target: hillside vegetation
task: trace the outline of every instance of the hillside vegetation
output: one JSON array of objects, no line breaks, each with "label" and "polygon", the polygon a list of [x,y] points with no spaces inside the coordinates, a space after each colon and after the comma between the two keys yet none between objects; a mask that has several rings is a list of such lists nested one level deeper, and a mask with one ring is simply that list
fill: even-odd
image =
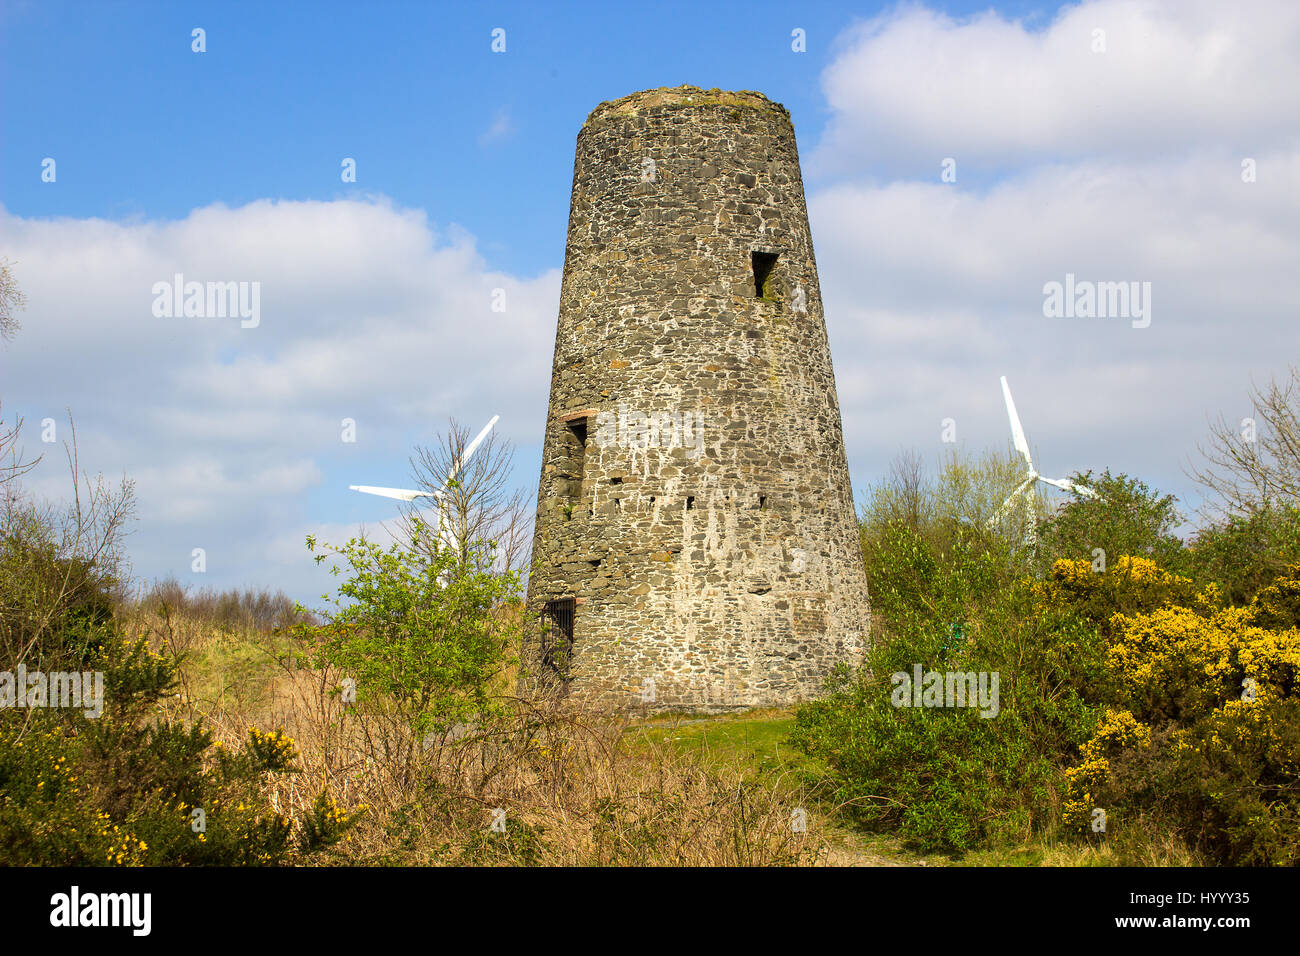
[{"label": "hillside vegetation", "polygon": [[[953,459],[937,478],[927,480],[905,465],[869,496],[861,528],[875,614],[875,647],[859,673],[842,672],[827,697],[800,709],[792,741],[830,766],[828,802],[869,832],[894,834],[915,850],[977,859],[1159,864],[1295,865],[1300,856],[1300,514],[1274,504],[1206,526],[1188,543],[1173,535],[1176,502],[1125,476],[1075,476],[1099,492],[1099,498],[1076,497],[1037,523],[1036,543],[1016,547],[983,519],[989,512],[962,515],[983,482],[996,482],[1001,467]],[[997,712],[934,696],[919,707],[909,685],[921,673],[997,675]]]},{"label": "hillside vegetation", "polygon": [[[1241,456],[1226,432],[1216,459],[1228,506],[1184,539],[1176,501],[1126,474],[1075,475],[1096,494],[1038,506],[1036,513],[998,507],[1021,476],[1013,459],[952,455],[933,476],[907,455],[865,497],[860,522],[872,602],[872,649],[859,669],[840,668],[821,697],[794,709],[717,717],[590,713],[565,701],[514,696],[524,620],[518,567],[483,536],[445,544],[409,514],[406,539],[384,550],[364,540],[305,544],[336,586],[323,607],[308,609],[263,589],[215,594],[168,580],[143,589],[129,576],[121,541],[133,514],[133,487],[87,478],[68,449],[75,494],[67,507],[38,503],[21,490],[22,463],[0,470],[0,756],[0,862],[56,865],[477,865],[1158,864],[1293,865],[1300,860],[1300,522],[1285,441]],[[59,703],[73,674],[87,698]],[[1281,406],[1269,435],[1297,420]],[[0,431],[0,455],[16,441],[17,427]],[[1290,401],[1274,389],[1262,401]]]}]

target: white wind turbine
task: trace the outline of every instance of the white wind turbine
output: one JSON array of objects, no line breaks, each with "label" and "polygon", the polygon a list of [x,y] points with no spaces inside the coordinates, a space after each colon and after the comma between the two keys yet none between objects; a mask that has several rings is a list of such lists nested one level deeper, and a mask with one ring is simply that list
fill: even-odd
[{"label": "white wind turbine", "polygon": [[1011,393],[1006,377],[1002,375],[1001,383],[1015,447],[1024,456],[1028,469],[1026,477],[1007,498],[987,523],[991,527],[996,524],[1008,510],[1018,496],[1024,495],[1029,517],[1027,541],[1032,545],[1036,539],[1036,514],[1034,484],[1039,481],[1060,489],[1088,497],[1097,497],[1096,491],[1066,479],[1050,479],[1037,472],[1032,461],[1030,450]]},{"label": "white wind turbine", "polygon": [[438,539],[446,547],[454,547],[448,539],[448,532],[443,516],[443,497],[449,484],[465,466],[470,458],[486,438],[499,419],[499,415],[495,415],[469,444],[456,462],[439,490],[435,492],[372,486],[349,485],[350,490],[409,502],[419,498],[434,498],[438,512]]}]

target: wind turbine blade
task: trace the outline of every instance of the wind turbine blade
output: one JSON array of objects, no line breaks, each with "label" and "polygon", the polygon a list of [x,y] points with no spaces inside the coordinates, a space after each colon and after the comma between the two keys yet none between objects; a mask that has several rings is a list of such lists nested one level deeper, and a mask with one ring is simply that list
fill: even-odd
[{"label": "wind turbine blade", "polygon": [[445,483],[444,488],[452,481],[485,439],[499,419],[499,415],[493,417],[467,447],[452,469]]},{"label": "wind turbine blade", "polygon": [[1031,471],[1033,470],[1033,465],[1028,444],[1016,409],[1006,377],[1001,376],[1001,385],[1008,413],[1014,444],[1016,448],[1024,457]]},{"label": "wind turbine blade", "polygon": [[1034,478],[1030,477],[1022,481],[1008,496],[1000,507],[989,520],[987,524],[991,527],[1005,514],[1015,499],[1033,482]]},{"label": "wind turbine blade", "polygon": [[436,493],[425,491],[369,486],[362,486],[352,485],[349,489],[360,492],[408,502],[417,498],[426,497],[434,498],[439,497]]},{"label": "wind turbine blade", "polygon": [[1085,486],[1073,482],[1067,479],[1052,479],[1040,476],[1040,480],[1066,491],[1072,492],[1084,497],[1094,498],[1098,497],[1095,491]]}]

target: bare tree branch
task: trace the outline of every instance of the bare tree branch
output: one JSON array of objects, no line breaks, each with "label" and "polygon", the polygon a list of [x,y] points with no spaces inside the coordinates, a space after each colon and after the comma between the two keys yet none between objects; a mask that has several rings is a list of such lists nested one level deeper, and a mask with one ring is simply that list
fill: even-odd
[{"label": "bare tree branch", "polygon": [[1251,399],[1254,416],[1234,425],[1221,415],[1211,426],[1207,443],[1196,446],[1204,462],[1186,472],[1210,492],[1213,504],[1201,509],[1207,516],[1242,515],[1284,504],[1300,504],[1300,370],[1291,365],[1288,378],[1281,383],[1275,380],[1262,387],[1252,384]]},{"label": "bare tree branch", "polygon": [[30,461],[24,461],[22,453],[17,447],[23,423],[23,418],[16,418],[11,426],[6,427],[2,415],[0,415],[0,507],[7,507],[15,503],[18,495],[17,480],[37,465],[41,460],[41,455]]},{"label": "bare tree branch", "polygon": [[0,259],[0,342],[10,340],[21,327],[14,313],[25,308],[26,298],[17,285],[9,266],[8,259]]},{"label": "bare tree branch", "polygon": [[401,534],[412,547],[430,553],[440,532],[455,550],[461,564],[502,571],[521,571],[526,565],[531,539],[531,517],[522,491],[511,487],[514,447],[492,433],[452,480],[447,480],[472,438],[470,431],[452,420],[446,433],[433,446],[419,446],[410,461],[418,488],[431,492],[442,491],[441,516],[429,514],[424,504],[430,499],[418,499],[402,509]]}]

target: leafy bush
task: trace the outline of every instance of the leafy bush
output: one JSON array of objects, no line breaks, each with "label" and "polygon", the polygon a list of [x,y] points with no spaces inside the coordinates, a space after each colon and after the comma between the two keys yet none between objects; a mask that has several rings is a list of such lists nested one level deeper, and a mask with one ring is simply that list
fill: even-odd
[{"label": "leafy bush", "polygon": [[1058,559],[1094,561],[1099,548],[1108,563],[1123,555],[1148,558],[1164,566],[1176,566],[1184,545],[1173,531],[1182,521],[1174,496],[1160,494],[1141,481],[1124,474],[1114,475],[1107,469],[1098,477],[1088,472],[1072,475],[1073,482],[1094,490],[1096,497],[1077,495],[1038,524],[1037,566],[1040,570],[1051,567]]},{"label": "leafy bush", "polygon": [[189,726],[157,717],[159,699],[175,686],[175,663],[150,651],[144,640],[130,641],[105,628],[86,667],[104,673],[104,710],[97,718],[76,710],[41,708],[0,710],[0,857],[15,865],[205,865],[278,864],[336,843],[355,821],[354,813],[332,819],[328,830],[304,830],[311,838],[293,842],[294,822],[267,806],[261,791],[264,774],[295,773],[293,743],[277,733],[266,734],[250,729],[247,743],[238,751],[213,745],[211,735],[200,723]]},{"label": "leafy bush", "polygon": [[[129,486],[117,495],[108,494],[94,485],[63,517],[10,496],[0,520],[0,791],[0,858],[12,865],[97,865],[276,864],[318,853],[338,841],[357,819],[350,812],[301,825],[269,807],[261,789],[268,775],[296,773],[292,740],[252,730],[241,749],[220,748],[200,721],[188,725],[168,718],[167,700],[173,696],[179,659],[154,652],[145,637],[129,637],[114,612],[123,580],[117,543],[130,503]],[[53,672],[77,672],[81,699],[55,699],[46,682]],[[30,680],[19,687],[18,678],[25,670]]]},{"label": "leafy bush", "polygon": [[1180,570],[1201,584],[1216,584],[1228,603],[1239,606],[1248,603],[1255,594],[1284,572],[1287,566],[1300,560],[1300,508],[1273,505],[1247,515],[1229,516],[1198,531],[1187,551]]},{"label": "leafy bush", "polygon": [[[1068,770],[1067,822],[1086,832],[1095,808],[1122,822],[1142,816],[1159,818],[1217,862],[1240,865],[1300,863],[1300,689],[1300,631],[1296,627],[1300,593],[1300,565],[1293,566],[1244,608],[1217,607],[1217,588],[1196,596],[1186,605],[1168,601],[1117,614],[1111,620],[1106,665],[1110,710],[1092,738],[1082,747],[1080,764]],[[1142,590],[1161,580],[1183,588],[1189,581],[1151,567],[1127,578],[1118,570],[1094,578],[1116,578],[1094,589]],[[1083,590],[1056,586],[1047,601],[1077,601]]]},{"label": "leafy bush", "polygon": [[22,661],[31,670],[78,670],[90,658],[93,635],[114,615],[114,589],[119,582],[116,574],[55,540],[48,527],[39,523],[39,514],[30,512],[20,515],[10,514],[0,538],[0,662],[15,665]]},{"label": "leafy bush", "polygon": [[[797,715],[793,741],[830,767],[830,801],[868,829],[896,831],[919,850],[960,852],[1008,840],[1022,840],[1049,824],[1059,788],[1059,768],[1091,734],[1099,707],[1089,695],[1103,669],[1103,647],[1097,632],[1069,611],[1038,613],[1031,582],[1016,579],[1004,545],[978,527],[955,528],[949,548],[938,552],[914,529],[893,522],[874,536],[879,546],[868,562],[874,609],[885,618],[886,639],[876,645],[858,674],[841,673],[825,698],[802,707]],[[918,663],[926,671],[998,674],[1000,703],[996,716],[984,717],[974,707],[899,707],[891,700],[892,674],[912,674]]]},{"label": "leafy bush", "polygon": [[[347,573],[322,624],[298,624],[293,633],[309,647],[317,665],[335,668],[354,682],[357,706],[363,710],[393,707],[417,738],[491,713],[490,690],[507,663],[506,650],[516,642],[517,621],[501,610],[520,596],[518,572],[494,573],[489,552],[472,551],[468,557],[435,545],[429,551],[409,549],[395,543],[386,550],[363,540],[353,539],[340,548],[321,545],[315,560],[342,559],[329,569],[336,577]],[[316,551],[318,542],[309,537],[308,549]]]}]

